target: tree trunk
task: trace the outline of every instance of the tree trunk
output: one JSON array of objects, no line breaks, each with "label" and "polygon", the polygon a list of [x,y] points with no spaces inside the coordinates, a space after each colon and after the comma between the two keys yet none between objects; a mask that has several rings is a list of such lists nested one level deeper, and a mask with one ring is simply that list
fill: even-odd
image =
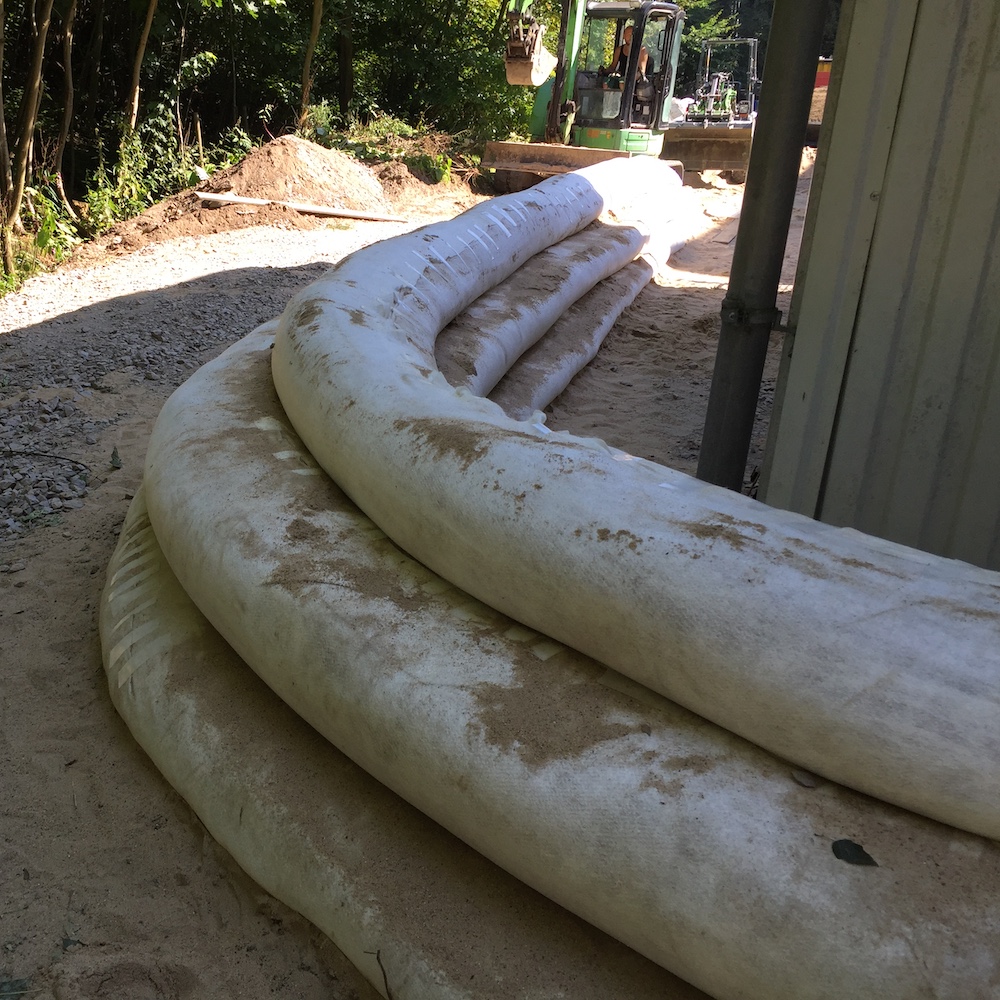
[{"label": "tree trunk", "polygon": [[[229,52],[231,79],[231,124],[236,125],[239,119],[238,104],[238,80],[236,54],[237,28],[238,21],[234,15],[233,2],[231,1],[224,7],[226,22],[226,34],[229,44]],[[239,24],[239,31],[242,32],[242,24]]]},{"label": "tree trunk", "polygon": [[306,49],[304,63],[302,81],[302,96],[299,123],[301,127],[304,123],[308,113],[309,99],[312,84],[311,67],[320,32],[323,10],[323,0],[313,0],[313,8],[310,35]]},{"label": "tree trunk", "polygon": [[[7,204],[12,185],[11,164],[5,122],[5,107],[2,88],[2,74],[0,74],[0,265],[4,274],[9,276],[14,270],[14,257],[11,242],[11,230],[7,223]],[[4,30],[5,16],[3,0],[0,0],[0,67],[4,66]]]},{"label": "tree trunk", "polygon": [[136,125],[138,113],[140,88],[140,72],[158,0],[149,0],[143,31],[138,45],[134,62],[130,90],[128,113],[128,131],[132,131]]},{"label": "tree trunk", "polygon": [[9,186],[5,194],[2,224],[3,232],[3,253],[5,270],[10,274],[13,269],[13,253],[11,243],[11,230],[18,222],[26,183],[29,157],[41,94],[41,77],[45,46],[52,13],[53,0],[42,0],[42,7],[37,22],[29,72],[24,91],[17,133],[14,137],[13,159]]},{"label": "tree trunk", "polygon": [[63,53],[64,61],[64,110],[55,152],[53,169],[57,191],[68,215],[76,221],[77,215],[65,192],[62,173],[62,161],[73,116],[74,98],[74,83],[72,63],[72,52],[73,30],[78,0],[70,0],[69,8],[64,19]]},{"label": "tree trunk", "polygon": [[338,99],[339,109],[342,117],[347,119],[351,102],[354,94],[353,53],[353,30],[351,5],[348,3],[342,13],[340,20],[338,43]]},{"label": "tree trunk", "polygon": [[185,58],[186,28],[186,18],[180,25],[179,40],[178,65],[174,88],[175,92],[174,112],[178,143],[178,149],[183,163],[185,154],[185,143],[183,129],[181,98],[181,86],[182,70]]},{"label": "tree trunk", "polygon": [[[6,203],[8,193],[12,187],[12,180],[10,154],[6,129],[6,109],[3,95],[2,74],[0,74],[0,206]],[[0,0],[0,67],[4,67],[4,44],[5,40],[4,27],[5,22],[4,1]]]},{"label": "tree trunk", "polygon": [[81,73],[83,81],[79,115],[83,120],[82,129],[89,132],[97,132],[97,109],[99,105],[99,96],[101,81],[100,75],[103,56],[104,26],[104,0],[96,0],[91,16],[92,24],[91,33]]}]

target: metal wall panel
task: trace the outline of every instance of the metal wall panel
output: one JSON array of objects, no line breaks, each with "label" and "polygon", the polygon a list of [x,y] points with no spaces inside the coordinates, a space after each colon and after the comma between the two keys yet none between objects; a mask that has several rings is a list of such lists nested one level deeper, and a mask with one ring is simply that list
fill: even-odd
[{"label": "metal wall panel", "polygon": [[[854,6],[823,181],[793,317],[796,328],[791,353],[782,375],[780,416],[772,431],[762,496],[767,501],[924,549],[1000,569],[1000,134],[992,110],[1000,93],[1000,7],[991,0],[941,0],[935,3],[867,0]],[[874,90],[866,107],[850,76],[874,83],[883,56],[889,73],[903,61],[898,90],[892,84]],[[910,30],[881,35],[881,50],[859,31],[859,17],[869,21],[879,13]],[[887,144],[878,143],[878,125],[892,122]]]}]

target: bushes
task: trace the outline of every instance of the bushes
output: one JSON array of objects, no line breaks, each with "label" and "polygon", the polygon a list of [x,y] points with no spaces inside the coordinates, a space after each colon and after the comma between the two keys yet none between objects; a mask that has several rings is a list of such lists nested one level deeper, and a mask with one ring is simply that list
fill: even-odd
[{"label": "bushes", "polygon": [[424,126],[413,126],[390,114],[374,114],[367,123],[356,122],[345,125],[339,116],[326,101],[309,107],[298,131],[299,136],[324,146],[345,152],[368,164],[400,160],[416,174],[433,183],[449,182],[454,161],[456,138]]},{"label": "bushes", "polygon": [[121,220],[132,217],[158,201],[197,183],[215,171],[239,162],[254,146],[246,131],[236,127],[229,129],[215,145],[202,151],[189,147],[179,148],[173,135],[163,133],[163,119],[152,119],[126,135],[119,145],[113,166],[109,169],[102,154],[89,179],[84,197],[75,208],[67,206],[58,195],[54,176],[44,176],[26,190],[21,219],[23,232],[14,232],[14,270],[0,276],[0,295],[16,289],[32,274],[65,260],[82,241],[100,234]]}]

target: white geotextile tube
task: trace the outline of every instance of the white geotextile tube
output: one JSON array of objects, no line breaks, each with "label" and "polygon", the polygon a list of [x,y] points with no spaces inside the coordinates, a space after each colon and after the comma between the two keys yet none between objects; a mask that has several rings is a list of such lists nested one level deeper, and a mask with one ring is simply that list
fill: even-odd
[{"label": "white geotextile tube", "polygon": [[703,994],[576,918],[493,865],[386,789],[322,738],[257,679],[197,610],[165,564],[139,491],[123,527],[101,605],[101,635],[111,697],[138,742],[214,837],[261,886],[319,926],[384,996],[387,984],[395,1000],[547,1000],[562,995],[584,1000],[707,1000]]},{"label": "white geotextile tube", "polygon": [[[363,768],[512,874],[717,998],[732,1000],[980,998],[985,983],[1000,986],[1000,850],[997,845],[823,782],[813,789],[796,784],[790,765],[470,598],[403,553],[341,494],[304,449],[274,398],[268,375],[268,340],[263,329],[203,368],[167,401],[152,434],[145,476],[150,519],[172,569],[198,607],[280,697]],[[881,867],[854,867],[834,856],[831,843],[843,837],[861,843]]]},{"label": "white geotextile tube", "polygon": [[[274,352],[273,377],[285,410],[311,453],[357,504],[404,549],[459,587],[523,623],[587,653],[745,738],[826,777],[968,830],[1000,838],[1000,575],[771,508],[592,441],[511,420],[495,404],[450,387],[434,366],[433,341],[446,322],[483,291],[483,274],[505,275],[539,247],[538,226],[494,228],[488,249],[480,234],[488,214],[508,212],[507,199],[496,199],[453,220],[361,250],[293,299],[281,319]],[[643,158],[609,161],[531,188],[534,208],[544,217],[564,203],[560,182],[592,183],[602,198],[624,188],[642,200]]]},{"label": "white geotextile tube", "polygon": [[552,402],[597,354],[604,340],[622,313],[654,276],[654,268],[646,259],[634,261],[600,283],[570,306],[544,337],[519,357],[506,374],[488,394],[489,399],[501,406],[507,415],[516,420],[534,420],[534,414]]},{"label": "white geotextile tube", "polygon": [[506,280],[479,297],[440,332],[435,342],[435,359],[438,368],[453,387],[465,387],[477,395],[486,396],[524,351],[536,343],[583,294],[634,260],[648,242],[648,236],[633,226],[616,226],[595,222],[584,230],[535,255]]}]

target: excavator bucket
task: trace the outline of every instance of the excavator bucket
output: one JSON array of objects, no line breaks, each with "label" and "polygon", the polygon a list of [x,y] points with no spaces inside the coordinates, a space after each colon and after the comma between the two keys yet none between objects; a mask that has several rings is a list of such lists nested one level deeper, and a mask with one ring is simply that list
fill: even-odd
[{"label": "excavator bucket", "polygon": [[515,85],[539,87],[547,80],[555,68],[558,59],[541,45],[533,58],[507,57],[505,61],[506,77],[508,83]]},{"label": "excavator bucket", "polygon": [[662,158],[683,162],[685,171],[719,170],[731,172],[738,175],[745,175],[749,161],[753,137],[753,127],[707,126],[670,127],[665,131]]},{"label": "excavator bucket", "polygon": [[532,16],[522,11],[511,10],[508,15],[509,30],[505,64],[507,82],[513,85],[539,87],[550,77],[557,63],[557,58],[544,47],[543,40],[545,27]]},{"label": "excavator bucket", "polygon": [[[570,146],[557,143],[528,143],[505,141],[486,142],[481,167],[494,171],[494,182],[499,190],[521,190],[542,178],[572,171],[610,159],[633,156],[631,152],[597,148]],[[681,163],[671,161],[669,165],[683,178],[683,167]]]},{"label": "excavator bucket", "polygon": [[493,141],[486,143],[481,164],[486,169],[524,171],[546,176],[567,172],[612,158],[631,155],[626,152],[585,147],[576,147],[553,143],[529,143]]}]

